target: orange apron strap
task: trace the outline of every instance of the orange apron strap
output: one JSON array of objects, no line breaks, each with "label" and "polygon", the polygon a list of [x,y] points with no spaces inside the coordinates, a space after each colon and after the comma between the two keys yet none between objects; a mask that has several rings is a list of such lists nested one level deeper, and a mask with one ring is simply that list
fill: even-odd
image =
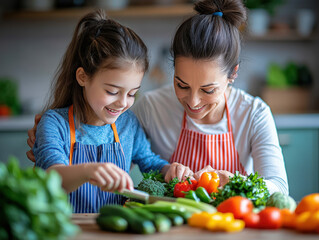
[{"label": "orange apron strap", "polygon": [[115,123],[114,123],[112,124],[111,125],[111,126],[113,130],[115,141],[116,142],[120,142],[116,127]]},{"label": "orange apron strap", "polygon": [[75,127],[73,113],[73,106],[72,104],[69,108],[68,115],[69,119],[70,133],[70,152],[69,161],[69,165],[72,165],[73,150],[76,139],[75,136]]}]

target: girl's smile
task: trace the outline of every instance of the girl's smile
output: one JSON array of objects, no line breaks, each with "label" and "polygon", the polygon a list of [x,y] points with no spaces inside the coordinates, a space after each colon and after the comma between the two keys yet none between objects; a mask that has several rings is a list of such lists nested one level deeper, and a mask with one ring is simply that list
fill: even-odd
[{"label": "girl's smile", "polygon": [[84,95],[90,110],[86,115],[88,121],[86,124],[101,126],[107,124],[111,124],[115,122],[119,116],[132,106],[134,102],[136,94],[140,86],[144,73],[140,68],[133,64],[123,69],[103,69],[99,71],[90,78],[84,71],[83,68],[79,68],[77,72],[78,83],[83,87]]}]

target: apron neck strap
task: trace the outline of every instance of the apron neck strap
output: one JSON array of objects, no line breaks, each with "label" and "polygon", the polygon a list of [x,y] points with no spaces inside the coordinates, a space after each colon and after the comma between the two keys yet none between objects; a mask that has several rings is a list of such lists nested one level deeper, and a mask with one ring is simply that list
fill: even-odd
[{"label": "apron neck strap", "polygon": [[75,135],[75,127],[73,113],[73,106],[72,104],[69,108],[68,115],[69,119],[70,133],[70,150],[69,161],[69,165],[72,165],[72,160],[74,145],[76,140]]},{"label": "apron neck strap", "polygon": [[[225,106],[226,110],[227,120],[228,131],[231,132],[232,132],[232,128],[231,123],[230,114],[227,101],[226,94],[224,94],[225,100]],[[183,118],[183,122],[182,124],[183,128],[186,128],[187,124],[186,111],[184,110]]]},{"label": "apron neck strap", "polygon": [[[73,113],[73,106],[72,104],[69,108],[68,113],[69,120],[70,132],[70,152],[69,161],[69,165],[72,165],[72,160],[74,145],[76,141],[75,129],[75,125]],[[112,129],[114,134],[115,142],[120,142],[116,127],[115,123],[111,124]]]}]

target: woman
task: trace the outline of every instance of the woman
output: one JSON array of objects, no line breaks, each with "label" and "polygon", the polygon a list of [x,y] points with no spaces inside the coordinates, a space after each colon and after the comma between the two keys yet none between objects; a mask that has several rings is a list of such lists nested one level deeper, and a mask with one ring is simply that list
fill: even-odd
[{"label": "woman", "polygon": [[275,124],[269,107],[259,98],[255,98],[242,91],[231,86],[237,75],[240,50],[240,33],[238,29],[246,20],[246,10],[241,0],[206,0],[195,3],[197,14],[184,21],[178,29],[174,38],[171,51],[173,56],[175,70],[174,77],[174,87],[166,86],[160,89],[146,93],[134,106],[134,111],[151,141],[153,151],[171,162],[179,162],[190,168],[195,174],[197,179],[203,171],[218,171],[223,186],[237,170],[244,175],[252,173],[257,171],[265,180],[270,193],[278,191],[288,194],[287,178],[281,149],[279,145]]},{"label": "woman", "polygon": [[[269,107],[259,98],[255,98],[241,90],[234,88],[232,84],[236,78],[239,66],[240,44],[240,33],[238,29],[246,20],[246,9],[241,0],[205,0],[195,3],[194,9],[198,12],[183,22],[176,32],[172,46],[172,53],[174,61],[174,86],[167,86],[147,93],[136,102],[133,109],[144,129],[151,141],[153,151],[158,154],[164,159],[170,159],[171,163],[178,162],[188,166],[197,180],[204,171],[217,171],[221,180],[220,186],[224,185],[237,170],[242,174],[249,174],[257,171],[264,178],[270,193],[278,191],[288,194],[288,185],[285,167],[273,117]],[[184,169],[179,165],[180,170],[168,175],[180,177],[184,175]],[[34,137],[33,131],[29,131],[29,136]],[[32,145],[29,137],[28,144]]]}]

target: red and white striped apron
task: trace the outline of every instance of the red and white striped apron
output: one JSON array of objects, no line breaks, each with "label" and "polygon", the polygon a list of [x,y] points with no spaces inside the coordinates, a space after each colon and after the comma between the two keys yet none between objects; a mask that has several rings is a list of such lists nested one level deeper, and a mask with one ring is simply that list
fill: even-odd
[{"label": "red and white striped apron", "polygon": [[184,111],[181,134],[180,135],[177,146],[170,160],[170,163],[177,162],[189,167],[194,173],[208,165],[217,170],[225,170],[234,173],[238,170],[242,175],[247,175],[244,168],[240,162],[238,153],[235,147],[229,111],[226,96],[225,98],[228,132],[221,134],[206,134],[187,129],[187,125],[186,112]]}]

